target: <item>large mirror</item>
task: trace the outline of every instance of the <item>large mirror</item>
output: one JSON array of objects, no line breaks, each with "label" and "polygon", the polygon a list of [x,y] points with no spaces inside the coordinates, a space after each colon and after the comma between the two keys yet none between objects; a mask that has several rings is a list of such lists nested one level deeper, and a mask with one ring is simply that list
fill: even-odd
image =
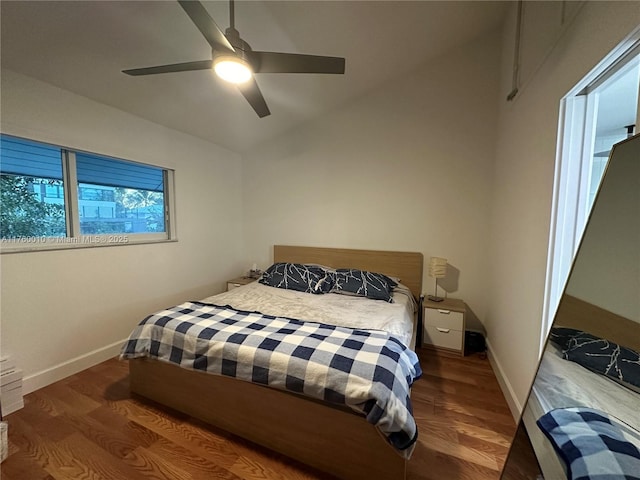
[{"label": "large mirror", "polygon": [[[558,480],[578,477],[585,474],[618,474],[607,478],[625,478],[619,469],[632,468],[633,479],[640,475],[640,459],[617,451],[633,445],[640,450],[640,313],[640,134],[616,145],[613,150],[550,332],[548,340],[502,475],[503,480],[530,479]],[[600,440],[605,437],[614,438],[612,442]]]}]

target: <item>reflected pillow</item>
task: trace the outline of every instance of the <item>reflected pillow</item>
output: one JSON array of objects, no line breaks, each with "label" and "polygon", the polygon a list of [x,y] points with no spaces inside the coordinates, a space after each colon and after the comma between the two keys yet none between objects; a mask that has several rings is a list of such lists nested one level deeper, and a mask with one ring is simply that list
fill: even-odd
[{"label": "reflected pillow", "polygon": [[568,347],[570,340],[574,337],[584,333],[583,331],[571,328],[559,327],[553,327],[550,331],[549,336],[549,340],[563,350],[564,350]]},{"label": "reflected pillow", "polygon": [[604,375],[614,380],[624,386],[638,392],[640,391],[640,353],[618,344],[582,331],[564,328],[552,328],[550,335],[550,340],[559,345],[563,344],[563,358],[574,362],[596,373]]},{"label": "reflected pillow", "polygon": [[398,283],[383,274],[355,269],[337,269],[335,273],[334,284],[331,293],[359,296],[377,300],[383,300],[389,303],[393,301],[391,296],[393,289]]},{"label": "reflected pillow", "polygon": [[328,272],[317,266],[292,263],[275,263],[266,270],[258,282],[266,285],[278,288],[293,290],[308,293],[321,294],[329,292],[333,285],[333,276]]}]

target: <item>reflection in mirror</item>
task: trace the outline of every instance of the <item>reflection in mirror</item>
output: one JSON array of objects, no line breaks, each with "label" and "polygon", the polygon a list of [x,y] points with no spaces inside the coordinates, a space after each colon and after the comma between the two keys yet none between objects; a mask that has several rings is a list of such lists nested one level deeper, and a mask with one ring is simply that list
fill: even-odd
[{"label": "reflection in mirror", "polygon": [[640,134],[618,144],[614,147],[566,286],[510,452],[502,474],[502,480],[533,479],[559,480],[567,478],[620,478],[640,478],[640,334]]}]

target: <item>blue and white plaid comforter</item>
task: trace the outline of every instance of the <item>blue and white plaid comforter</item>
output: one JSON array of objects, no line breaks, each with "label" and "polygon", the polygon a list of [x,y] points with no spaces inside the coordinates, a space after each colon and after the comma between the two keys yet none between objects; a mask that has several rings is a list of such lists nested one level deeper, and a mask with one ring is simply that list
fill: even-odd
[{"label": "blue and white plaid comforter", "polygon": [[149,316],[137,326],[122,349],[121,359],[149,357],[178,364],[185,368],[206,371],[297,393],[336,404],[346,405],[361,413],[385,435],[390,443],[408,459],[418,436],[409,395],[410,386],[422,373],[416,354],[386,332],[374,330],[360,330],[235,310],[227,306],[220,306],[198,302],[187,302]]},{"label": "blue and white plaid comforter", "polygon": [[640,480],[640,433],[626,424],[607,414],[598,410],[581,407],[571,407],[552,410],[538,419],[537,424],[549,439],[556,450],[567,466],[568,478],[572,480]]}]

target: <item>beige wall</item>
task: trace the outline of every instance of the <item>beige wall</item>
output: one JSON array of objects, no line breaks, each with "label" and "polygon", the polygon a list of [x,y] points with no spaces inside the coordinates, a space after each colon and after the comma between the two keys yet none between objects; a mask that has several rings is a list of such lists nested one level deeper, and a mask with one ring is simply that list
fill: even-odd
[{"label": "beige wall", "polygon": [[235,277],[244,266],[242,261],[241,198],[237,193],[240,187],[241,163],[238,155],[193,137],[176,132],[21,75],[2,70],[2,132],[117,157],[145,162],[175,169],[178,242],[1,255],[1,346],[3,355],[13,355],[19,368],[24,370],[26,392],[114,355],[135,324],[151,312],[188,299],[196,299],[222,291],[226,279]]},{"label": "beige wall", "polygon": [[537,365],[543,303],[559,112],[561,98],[640,23],[640,2],[585,2],[574,19],[557,39],[553,49],[538,57],[542,63],[530,69],[530,75],[521,83],[520,92],[513,102],[506,102],[505,98],[511,89],[511,75],[514,15],[506,25],[503,40],[503,59],[498,130],[499,136],[493,182],[492,215],[489,238],[491,267],[487,320],[488,338],[497,372],[503,382],[504,389],[514,411],[519,411],[525,400]]},{"label": "beige wall", "polygon": [[[448,257],[452,274],[446,281],[452,297],[464,299],[471,308],[470,327],[480,328],[486,312],[485,284],[486,280],[488,226],[494,151],[499,60],[499,38],[494,32],[430,62],[405,78],[401,78],[310,124],[306,124],[247,153],[243,162],[244,233],[247,259],[264,268],[270,264],[272,244],[280,244],[421,251],[427,260],[432,255]],[[433,293],[433,279],[425,276],[424,292]]]}]

